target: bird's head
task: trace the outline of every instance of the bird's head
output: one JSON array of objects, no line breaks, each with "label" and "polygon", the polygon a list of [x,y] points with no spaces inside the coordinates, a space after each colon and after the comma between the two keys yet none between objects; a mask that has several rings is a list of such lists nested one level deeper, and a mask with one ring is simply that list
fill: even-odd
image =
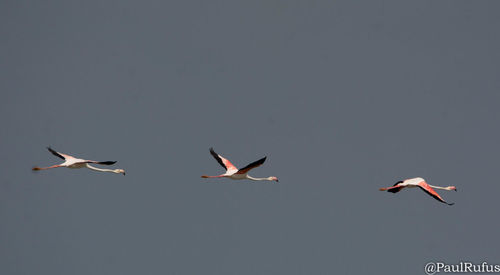
[{"label": "bird's head", "polygon": [[116,169],[112,171],[115,173],[120,174],[126,175],[125,174],[125,170],[121,169]]},{"label": "bird's head", "polygon": [[279,182],[278,178],[273,176],[267,178],[269,179],[267,180]]},{"label": "bird's head", "polygon": [[445,189],[450,190],[458,191],[456,190],[458,189],[454,186],[449,186]]}]

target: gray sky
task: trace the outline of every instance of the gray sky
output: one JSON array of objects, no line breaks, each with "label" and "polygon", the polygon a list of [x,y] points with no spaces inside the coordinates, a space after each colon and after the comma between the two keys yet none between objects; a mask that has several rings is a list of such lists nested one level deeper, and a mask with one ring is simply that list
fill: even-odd
[{"label": "gray sky", "polygon": [[[451,264],[465,261],[499,263],[498,230],[498,192],[499,121],[500,3],[496,1],[323,1],[268,0],[253,1],[0,1],[0,92],[0,141],[0,274],[422,274],[427,261],[443,261]],[[267,155],[267,162],[251,174],[258,177],[277,176],[280,184],[200,179],[201,174],[217,175],[223,171],[207,150],[211,147],[240,167]],[[127,170],[126,176],[82,170],[61,169],[31,173],[32,165],[48,166],[60,162],[44,148],[49,145],[62,152],[89,159],[119,161],[115,166]],[[431,185],[457,185],[458,192],[439,192],[445,200],[457,203],[450,207],[439,203],[419,190],[406,190],[395,195],[377,189],[417,175],[425,178]]]}]

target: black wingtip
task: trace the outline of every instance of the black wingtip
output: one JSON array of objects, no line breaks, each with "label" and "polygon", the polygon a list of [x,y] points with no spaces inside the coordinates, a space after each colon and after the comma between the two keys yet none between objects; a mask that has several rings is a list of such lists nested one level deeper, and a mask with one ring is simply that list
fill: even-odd
[{"label": "black wingtip", "polygon": [[264,157],[254,162],[253,164],[262,165],[265,161],[267,157]]},{"label": "black wingtip", "polygon": [[105,165],[112,165],[116,163],[118,161],[104,161],[102,162],[97,162],[98,164]]},{"label": "black wingtip", "polygon": [[402,190],[404,187],[397,187],[395,188],[387,189],[387,192],[396,193]]},{"label": "black wingtip", "polygon": [[213,147],[210,148],[210,153],[222,167],[226,170],[227,170],[227,167],[226,166],[218,154],[214,151]]},{"label": "black wingtip", "polygon": [[47,148],[49,152],[58,157],[62,159],[66,159],[65,157],[54,150],[49,146]]}]

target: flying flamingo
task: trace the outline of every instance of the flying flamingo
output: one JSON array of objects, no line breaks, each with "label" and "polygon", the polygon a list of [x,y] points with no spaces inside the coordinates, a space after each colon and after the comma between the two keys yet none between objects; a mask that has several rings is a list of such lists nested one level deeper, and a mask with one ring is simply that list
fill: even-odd
[{"label": "flying flamingo", "polygon": [[258,181],[274,181],[278,182],[278,178],[273,176],[265,178],[256,178],[252,177],[247,174],[251,169],[258,167],[263,164],[266,159],[266,157],[251,163],[248,165],[240,169],[238,169],[229,161],[223,157],[219,155],[210,147],[210,153],[217,161],[226,171],[225,173],[217,176],[209,176],[203,175],[202,178],[220,178],[224,177],[236,180],[247,179]]},{"label": "flying flamingo", "polygon": [[98,161],[79,159],[69,155],[57,152],[51,148],[47,147],[48,150],[54,155],[64,160],[65,160],[62,164],[49,166],[50,167],[38,167],[36,166],[31,169],[34,171],[44,170],[53,168],[64,167],[76,169],[79,168],[86,168],[97,171],[104,172],[112,172],[117,174],[121,174],[125,175],[125,171],[122,169],[102,169],[95,167],[91,166],[89,163],[104,165],[111,165],[117,162],[115,161],[101,161],[103,162]]},{"label": "flying flamingo", "polygon": [[410,188],[419,187],[425,192],[437,200],[441,202],[449,205],[453,205],[455,203],[448,203],[441,198],[440,195],[432,188],[439,189],[448,190],[452,190],[457,191],[456,186],[450,186],[444,187],[429,185],[423,178],[417,177],[418,178],[407,179],[403,181],[399,181],[391,187],[386,187],[378,189],[381,191],[387,191],[392,193],[396,193],[400,191],[406,187]]}]

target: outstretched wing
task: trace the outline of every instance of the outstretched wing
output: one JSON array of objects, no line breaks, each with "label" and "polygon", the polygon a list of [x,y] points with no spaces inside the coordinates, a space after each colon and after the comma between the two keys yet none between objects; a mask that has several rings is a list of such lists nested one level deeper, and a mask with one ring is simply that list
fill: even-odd
[{"label": "outstretched wing", "polygon": [[75,158],[69,155],[57,152],[50,147],[47,147],[48,150],[54,155],[64,160],[68,159],[69,158]]},{"label": "outstretched wing", "polygon": [[249,172],[250,170],[260,166],[264,163],[267,157],[265,157],[263,158],[251,163],[244,167],[238,170],[237,174],[245,174]]},{"label": "outstretched wing", "polygon": [[441,202],[449,205],[453,205],[455,203],[448,203],[441,198],[439,194],[424,181],[423,181],[418,184],[418,185],[423,191],[437,200]]},{"label": "outstretched wing", "polygon": [[397,186],[401,183],[403,183],[403,181],[399,181],[395,183],[391,189],[390,187],[387,191],[392,193],[396,193],[400,191],[405,187],[403,186]]},{"label": "outstretched wing", "polygon": [[399,184],[403,183],[403,181],[397,181],[393,186],[389,187],[380,188],[379,190],[381,191],[385,191],[393,193],[396,193],[400,191],[407,186],[400,186]]},{"label": "outstretched wing", "polygon": [[396,193],[400,191],[405,187],[403,186],[396,186],[398,187],[394,187],[387,189],[387,191],[392,193]]},{"label": "outstretched wing", "polygon": [[230,162],[230,161],[219,155],[215,152],[213,148],[210,148],[210,152],[211,154],[224,169],[228,172],[235,172],[239,170]]}]

